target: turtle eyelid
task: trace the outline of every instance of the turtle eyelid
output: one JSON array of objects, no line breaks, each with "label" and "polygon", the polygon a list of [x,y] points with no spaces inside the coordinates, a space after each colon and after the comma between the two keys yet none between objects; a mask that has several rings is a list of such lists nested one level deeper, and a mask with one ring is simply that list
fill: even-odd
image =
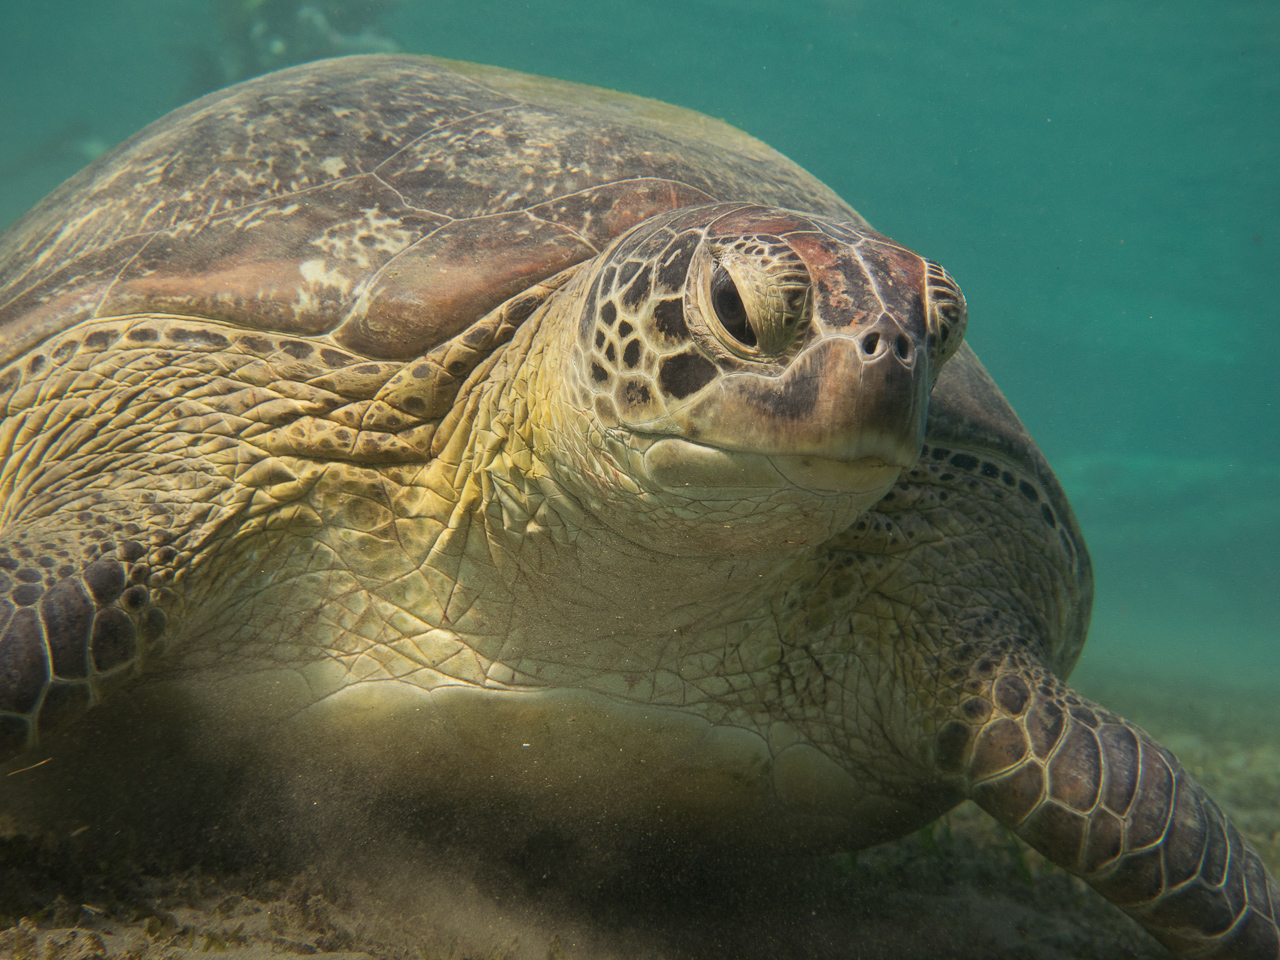
[{"label": "turtle eyelid", "polygon": [[967,308],[964,296],[956,282],[942,266],[925,258],[925,281],[930,333],[936,337],[940,363],[953,355],[961,343],[967,322]]}]

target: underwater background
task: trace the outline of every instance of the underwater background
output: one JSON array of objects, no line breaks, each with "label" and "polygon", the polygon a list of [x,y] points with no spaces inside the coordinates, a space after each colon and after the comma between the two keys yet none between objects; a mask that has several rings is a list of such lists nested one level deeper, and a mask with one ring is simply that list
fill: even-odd
[{"label": "underwater background", "polygon": [[228,83],[300,60],[349,52],[403,51],[487,63],[662,99],[724,119],[769,143],[830,185],[881,231],[945,265],[965,290],[971,314],[967,338],[1037,440],[1070,496],[1094,558],[1097,592],[1091,635],[1075,679],[1085,691],[1151,728],[1236,812],[1275,867],[1280,858],[1280,225],[1280,4],[1273,0],[1067,0],[1053,4],[776,0],[5,0],[0,43],[0,228],[10,223],[79,167],[174,107]]},{"label": "underwater background", "polygon": [[947,266],[970,301],[970,341],[1045,452],[1078,512],[1095,564],[1098,600],[1081,674],[1162,676],[1280,691],[1280,326],[1280,5],[1272,0],[1075,0],[1049,5],[841,0],[320,0],[7,0],[0,50],[0,225],[8,224],[95,155],[186,100],[249,75],[319,55],[392,49],[488,63],[663,99],[725,119],[770,143],[829,184],[882,231]]}]

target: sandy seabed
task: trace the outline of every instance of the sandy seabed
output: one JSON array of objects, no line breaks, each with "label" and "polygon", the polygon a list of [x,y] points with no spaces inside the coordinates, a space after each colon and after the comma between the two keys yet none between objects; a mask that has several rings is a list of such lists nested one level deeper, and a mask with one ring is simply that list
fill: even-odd
[{"label": "sandy seabed", "polygon": [[[152,858],[119,856],[119,844],[99,844],[92,833],[31,837],[10,826],[0,844],[0,958],[16,960],[164,960],[221,954],[244,960],[292,955],[344,960],[496,960],[783,958],[1081,960],[1089,958],[1159,958],[1167,955],[1133,923],[1076,879],[1051,865],[967,803],[918,834],[859,853],[784,861],[704,861],[674,857],[581,875],[553,850],[511,861],[479,862],[462,854],[351,857],[304,868],[261,861],[249,868],[159,867]],[[1274,694],[1087,674],[1076,682],[1090,696],[1133,719],[1174,750],[1252,840],[1274,871],[1280,872],[1280,703]]]}]

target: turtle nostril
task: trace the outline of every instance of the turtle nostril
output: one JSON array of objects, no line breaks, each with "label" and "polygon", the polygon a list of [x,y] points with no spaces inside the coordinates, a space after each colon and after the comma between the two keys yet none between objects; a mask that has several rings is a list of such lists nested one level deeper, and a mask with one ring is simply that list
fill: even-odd
[{"label": "turtle nostril", "polygon": [[899,334],[895,340],[895,350],[898,356],[904,360],[909,360],[911,353],[911,345],[909,339],[903,334]]},{"label": "turtle nostril", "polygon": [[872,332],[865,337],[862,342],[862,348],[865,354],[870,355],[874,354],[878,346],[880,335],[878,332]]}]

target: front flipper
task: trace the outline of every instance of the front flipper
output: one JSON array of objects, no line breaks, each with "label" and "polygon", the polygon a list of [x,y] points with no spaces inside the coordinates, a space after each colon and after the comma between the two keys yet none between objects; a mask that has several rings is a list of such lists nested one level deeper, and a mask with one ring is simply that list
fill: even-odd
[{"label": "front flipper", "polygon": [[1257,854],[1204,789],[1191,778],[1171,753],[1134,725],[1077,695],[1045,670],[1008,656],[1002,663],[982,659],[975,664],[954,718],[941,726],[937,741],[938,761],[945,772],[962,774],[970,796],[985,810],[1058,865],[1078,875],[1137,920],[1177,956],[1271,960],[1280,957],[1280,886]]},{"label": "front flipper", "polygon": [[161,530],[149,535],[139,524],[116,521],[100,502],[62,511],[34,522],[9,524],[0,537],[0,762],[37,743],[38,737],[76,719],[137,672],[142,657],[164,634],[165,618],[149,585],[156,567],[163,567],[176,551],[155,541],[168,539]]}]

